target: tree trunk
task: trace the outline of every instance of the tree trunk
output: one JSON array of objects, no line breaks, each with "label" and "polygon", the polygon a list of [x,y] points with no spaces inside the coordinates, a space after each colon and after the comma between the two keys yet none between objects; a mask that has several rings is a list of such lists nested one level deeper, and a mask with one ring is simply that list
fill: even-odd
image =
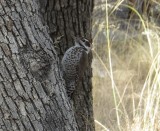
[{"label": "tree trunk", "polygon": [[84,36],[89,39],[91,39],[92,23],[91,19],[93,7],[93,1],[95,0],[46,0],[40,0],[41,2],[41,11],[45,19],[45,21],[49,27],[49,29],[50,35],[54,42],[55,41],[57,37],[64,36],[60,44],[58,44],[59,49],[58,52],[60,56],[63,56],[64,52],[71,46],[73,46],[74,43],[73,42],[72,36]]},{"label": "tree trunk", "polygon": [[[46,6],[45,8],[40,8],[44,16],[45,20],[49,26],[50,31],[50,35],[54,42],[55,41],[57,40],[54,38],[60,38],[58,37],[64,36],[59,42],[56,46],[59,48],[57,50],[60,61],[62,57],[67,49],[74,44],[73,41],[72,36],[84,36],[89,39],[91,39],[91,29],[92,31],[91,19],[93,7],[93,0],[47,0],[49,1],[45,3],[45,2],[41,3],[42,7],[44,7],[43,5],[47,5]],[[73,108],[78,126],[81,131],[93,131],[94,129],[93,109],[92,106],[92,88],[91,79],[92,75],[91,66],[92,58],[92,54],[91,52],[89,57],[90,63],[88,69],[85,73],[83,80],[80,85],[76,89],[73,95]]]},{"label": "tree trunk", "polygon": [[[61,25],[64,21],[59,14],[59,18],[52,16],[48,22],[49,15],[48,11],[53,13],[58,11],[54,8],[50,11],[51,7],[58,7],[55,1],[47,1],[40,0],[41,3],[35,0],[31,1],[25,0],[0,0],[0,118],[0,131],[13,131],[11,130],[20,131],[77,131],[85,129],[81,126],[88,124],[86,120],[91,120],[92,114],[91,81],[90,83],[91,76],[86,72],[86,79],[83,83],[86,90],[84,91],[85,95],[78,94],[77,96],[84,96],[85,100],[85,111],[87,111],[85,114],[88,118],[82,121],[77,117],[78,106],[75,106],[76,111],[75,112],[69,101],[65,89],[65,82],[61,76],[59,57],[69,45],[68,42],[71,41],[69,32],[66,32],[69,25],[63,29]],[[55,39],[58,35],[64,35],[66,39],[63,42],[58,55],[54,48],[51,37]],[[92,120],[92,129],[90,124],[86,130],[94,130],[93,118]],[[45,20],[42,16],[41,11],[46,18]],[[55,29],[50,25],[54,24]],[[75,27],[80,24],[75,23]],[[81,23],[80,17],[78,22]],[[56,36],[54,33],[56,29]],[[76,9],[81,6],[80,4]],[[81,28],[81,26],[77,29]]]}]

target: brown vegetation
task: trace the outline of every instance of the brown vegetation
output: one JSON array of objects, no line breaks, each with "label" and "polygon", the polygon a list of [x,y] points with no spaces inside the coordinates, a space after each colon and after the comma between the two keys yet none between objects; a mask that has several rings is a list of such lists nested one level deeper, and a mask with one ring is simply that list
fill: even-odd
[{"label": "brown vegetation", "polygon": [[[158,13],[159,3],[153,0],[149,0],[148,3],[143,3],[143,9],[142,13],[134,6],[129,5],[126,1],[118,1],[106,3],[107,2],[99,2],[95,4],[95,9],[93,26],[94,48],[93,75],[93,84],[94,88],[93,92],[94,102],[94,110],[96,126],[97,131],[107,130],[116,131],[120,130],[123,131],[154,131],[160,129],[160,123],[159,114],[160,109],[159,105],[160,97],[160,86],[159,82],[160,77],[159,60],[160,56],[159,43],[160,38],[159,35],[160,30],[158,25],[159,25],[157,17]],[[134,15],[137,17],[130,17],[130,15]],[[147,5],[150,3],[150,6]]]}]

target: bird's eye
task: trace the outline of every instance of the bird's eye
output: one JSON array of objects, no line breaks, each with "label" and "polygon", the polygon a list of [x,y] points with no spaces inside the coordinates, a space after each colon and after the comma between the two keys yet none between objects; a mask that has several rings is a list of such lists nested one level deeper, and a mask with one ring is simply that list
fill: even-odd
[{"label": "bird's eye", "polygon": [[85,45],[88,47],[90,47],[90,43],[87,41],[86,40]]},{"label": "bird's eye", "polygon": [[81,40],[84,42],[86,42],[86,40],[84,39]]}]

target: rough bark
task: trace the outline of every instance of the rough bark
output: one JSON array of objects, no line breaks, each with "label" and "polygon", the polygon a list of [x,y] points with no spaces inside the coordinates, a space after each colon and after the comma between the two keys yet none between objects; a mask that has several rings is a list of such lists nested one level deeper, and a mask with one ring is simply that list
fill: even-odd
[{"label": "rough bark", "polygon": [[[47,2],[45,1],[41,2],[42,6],[41,7],[41,12],[43,13],[45,20],[45,22],[49,25],[50,35],[54,42],[55,41],[57,40],[54,38],[60,38],[58,37],[64,36],[59,42],[59,43],[55,42],[58,48],[57,50],[59,58],[61,59],[64,53],[68,48],[74,44],[73,41],[72,36],[84,36],[89,39],[91,39],[91,19],[93,7],[93,0],[48,0]],[[80,85],[76,89],[76,90],[73,95],[73,100],[71,103],[73,102],[73,108],[78,126],[80,131],[93,131],[94,129],[93,111],[92,104],[92,85],[91,81],[92,73],[91,69],[92,53],[89,55],[90,63],[88,69],[85,73],[83,80]]]},{"label": "rough bark", "polygon": [[[31,1],[25,0],[0,0],[0,118],[0,130],[5,131],[13,131],[11,130],[19,131],[79,131],[77,130],[87,131],[94,130],[91,89],[92,89],[91,82],[91,68],[89,67],[85,74],[84,80],[81,85],[81,88],[77,89],[73,99],[74,103],[72,107],[65,92],[65,82],[61,76],[60,65],[58,57],[61,58],[66,49],[72,45],[71,35],[83,35],[89,38],[91,37],[91,22],[90,20],[92,8],[92,0],[76,1],[69,0],[53,1],[35,0]],[[63,35],[65,36],[59,46],[58,55],[55,50],[52,39],[55,41],[57,37]],[[90,60],[92,59],[92,54]],[[43,16],[40,14],[43,13]],[[45,19],[42,17],[45,16]]]},{"label": "rough bark", "polygon": [[73,111],[67,97],[64,84],[64,80],[62,79],[58,65],[59,61],[53,46],[52,45],[53,43],[48,33],[47,27],[44,22],[43,18],[39,12],[39,1],[33,0],[0,0],[0,131],[13,131],[11,130],[19,131],[77,131],[78,129]]}]

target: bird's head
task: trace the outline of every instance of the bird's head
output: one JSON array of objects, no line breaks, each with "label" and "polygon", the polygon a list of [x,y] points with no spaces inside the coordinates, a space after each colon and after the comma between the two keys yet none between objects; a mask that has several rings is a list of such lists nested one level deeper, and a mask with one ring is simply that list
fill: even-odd
[{"label": "bird's head", "polygon": [[92,42],[91,42],[87,39],[84,37],[74,37],[75,45],[80,46],[84,48],[84,51],[85,49],[88,54],[92,48]]}]

